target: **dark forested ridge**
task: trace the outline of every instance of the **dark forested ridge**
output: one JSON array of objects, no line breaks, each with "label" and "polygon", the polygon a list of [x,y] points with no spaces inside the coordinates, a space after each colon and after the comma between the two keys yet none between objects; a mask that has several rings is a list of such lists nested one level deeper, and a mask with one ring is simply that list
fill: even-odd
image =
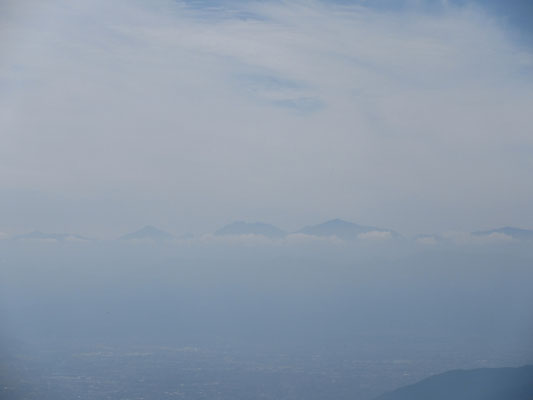
[{"label": "dark forested ridge", "polygon": [[406,386],[378,397],[376,400],[495,400],[533,400],[533,365],[516,368],[486,368],[470,370],[454,370],[425,379],[415,384]]}]

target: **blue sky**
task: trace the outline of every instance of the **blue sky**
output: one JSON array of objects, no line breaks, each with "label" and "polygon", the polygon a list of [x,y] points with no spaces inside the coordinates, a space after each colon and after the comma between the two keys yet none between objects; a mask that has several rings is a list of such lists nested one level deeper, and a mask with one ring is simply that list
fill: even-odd
[{"label": "blue sky", "polygon": [[[531,22],[533,15],[533,3],[528,0],[328,0],[323,3],[336,4],[346,6],[358,5],[383,12],[412,12],[441,13],[450,7],[464,8],[469,7],[476,7],[482,9],[494,18],[505,28],[513,31],[517,39],[530,43],[533,33]],[[196,9],[219,9],[224,8],[232,10],[239,16],[253,18],[259,17],[257,14],[242,12],[242,4],[251,3],[250,0],[219,1],[203,0],[190,0],[185,2]]]},{"label": "blue sky", "polygon": [[0,73],[0,154],[1,206],[6,212],[0,231],[11,233],[34,229],[113,235],[148,223],[177,232],[209,231],[234,220],[264,220],[288,229],[335,217],[410,233],[456,230],[478,230],[504,225],[533,227],[532,136],[530,112],[533,106],[533,55],[524,21],[531,7],[525,2],[462,3],[410,1],[391,9],[392,2],[245,2],[188,4],[174,1],[50,1],[7,2],[3,3]]}]

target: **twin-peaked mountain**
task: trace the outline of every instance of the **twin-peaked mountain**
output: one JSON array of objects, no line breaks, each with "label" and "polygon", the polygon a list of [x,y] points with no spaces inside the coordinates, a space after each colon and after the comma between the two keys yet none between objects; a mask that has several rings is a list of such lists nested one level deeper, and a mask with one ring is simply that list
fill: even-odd
[{"label": "twin-peaked mountain", "polygon": [[[307,226],[293,233],[319,237],[335,237],[346,240],[361,238],[386,238],[399,236],[397,233],[391,230],[369,226],[360,225],[339,219],[334,219],[317,225]],[[281,238],[287,236],[287,232],[273,225],[259,222],[250,223],[239,221],[231,224],[227,225],[215,232],[216,236],[241,235],[260,235],[271,238]]]},{"label": "twin-peaked mountain", "polygon": [[[336,237],[344,240],[348,240],[360,238],[386,238],[399,236],[397,233],[391,230],[369,226],[360,225],[339,219],[335,219],[316,225],[308,226],[292,233],[318,237]],[[222,237],[225,236],[235,236],[254,235],[274,239],[281,239],[291,234],[271,224],[260,222],[252,222],[236,221],[221,228],[214,232],[214,236]],[[151,226],[146,226],[139,230],[122,236],[118,240],[127,241],[166,241],[174,239],[173,235],[169,233]]]}]

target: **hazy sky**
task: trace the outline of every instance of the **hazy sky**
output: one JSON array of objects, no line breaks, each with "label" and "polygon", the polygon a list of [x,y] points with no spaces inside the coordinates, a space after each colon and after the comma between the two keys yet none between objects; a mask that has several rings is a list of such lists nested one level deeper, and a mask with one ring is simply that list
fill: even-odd
[{"label": "hazy sky", "polygon": [[235,2],[186,2],[159,0],[68,0],[37,1],[3,0],[0,11],[0,232],[18,232],[35,229],[113,236],[149,223],[176,233],[211,231],[233,220],[263,220],[289,230],[336,217],[411,233],[485,229],[508,224],[533,229],[533,45],[524,20],[532,8],[525,2],[489,2],[488,9],[469,1],[405,1],[393,7],[389,1],[331,2],[309,1]]}]

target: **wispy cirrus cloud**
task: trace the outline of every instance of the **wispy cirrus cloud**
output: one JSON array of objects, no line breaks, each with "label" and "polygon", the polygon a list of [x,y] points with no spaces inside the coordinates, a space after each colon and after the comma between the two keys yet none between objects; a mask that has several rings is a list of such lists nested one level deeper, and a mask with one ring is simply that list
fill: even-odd
[{"label": "wispy cirrus cloud", "polygon": [[510,224],[531,225],[533,186],[530,182],[532,137],[529,133],[533,86],[533,57],[529,49],[514,42],[493,18],[474,6],[443,5],[435,14],[413,8],[392,13],[358,4],[289,2],[184,3],[165,1],[69,2],[58,0],[50,2],[3,2],[0,83],[2,208],[18,208],[6,223],[10,227],[38,226],[77,231],[86,224],[93,233],[105,228],[123,231],[144,222],[182,227],[183,231],[208,231],[223,220],[250,218],[297,226],[318,218],[344,215],[362,223],[394,227],[401,231],[474,230],[477,226]]}]

